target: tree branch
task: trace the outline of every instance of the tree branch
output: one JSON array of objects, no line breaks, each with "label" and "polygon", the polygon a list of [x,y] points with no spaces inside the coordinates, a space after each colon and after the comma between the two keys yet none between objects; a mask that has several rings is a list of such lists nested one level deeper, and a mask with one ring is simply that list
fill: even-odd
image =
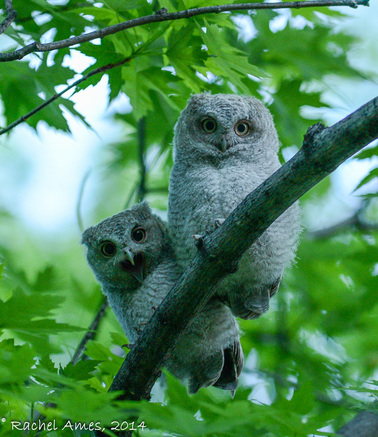
[{"label": "tree branch", "polygon": [[117,63],[110,64],[100,67],[90,72],[67,87],[62,91],[56,94],[31,111],[9,125],[6,128],[0,129],[0,135],[4,134],[8,132],[12,129],[25,121],[33,115],[40,111],[71,89],[77,86],[91,77],[97,74],[106,72],[111,69],[122,65],[128,62],[132,58],[127,58]]},{"label": "tree branch", "polygon": [[211,234],[204,237],[195,258],[183,274],[180,280],[167,296],[153,316],[137,342],[127,356],[112,384],[110,390],[122,390],[121,399],[137,400],[148,399],[150,391],[168,354],[191,319],[205,304],[212,295],[216,284],[228,273],[234,271],[234,265],[257,238],[292,204],[352,155],[378,137],[378,96],[347,117],[329,128],[318,124],[311,127],[305,135],[303,146],[300,151],[253,192],[234,210],[221,227]]},{"label": "tree branch", "polygon": [[370,0],[310,0],[304,1],[265,3],[255,3],[233,4],[195,8],[170,13],[164,8],[151,15],[140,17],[84,34],[63,40],[43,44],[39,42],[34,42],[22,48],[9,52],[0,54],[0,62],[7,62],[15,60],[19,60],[31,53],[38,52],[45,52],[73,46],[79,44],[120,32],[134,27],[157,22],[170,21],[189,18],[205,14],[249,10],[266,9],[307,8],[337,6],[347,6],[355,8],[359,5],[367,6]]},{"label": "tree branch", "polygon": [[12,0],[4,0],[6,14],[8,15],[6,17],[0,25],[0,35],[3,34],[10,25],[16,18],[17,17],[17,13],[14,9],[12,4]]},{"label": "tree branch", "polygon": [[139,184],[138,189],[138,203],[144,200],[147,191],[146,186],[146,174],[147,172],[145,159],[146,145],[146,117],[144,116],[138,121],[137,125],[138,147],[139,168],[140,176]]}]

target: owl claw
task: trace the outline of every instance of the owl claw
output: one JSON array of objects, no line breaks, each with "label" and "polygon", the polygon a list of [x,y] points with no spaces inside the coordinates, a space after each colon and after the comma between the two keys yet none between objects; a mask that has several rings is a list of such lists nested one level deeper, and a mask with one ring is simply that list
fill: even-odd
[{"label": "owl claw", "polygon": [[221,218],[217,218],[216,220],[215,218],[215,224],[216,228],[219,228],[224,223],[226,219]]},{"label": "owl claw", "polygon": [[201,248],[203,245],[203,236],[202,236],[198,234],[196,234],[192,235],[192,236],[195,241],[195,245],[196,243],[197,248]]},{"label": "owl claw", "polygon": [[131,350],[131,348],[135,345],[133,344],[125,344],[120,347],[122,348],[126,347],[127,349]]},{"label": "owl claw", "polygon": [[[134,329],[138,335],[141,335],[142,331],[143,330],[137,327],[134,327]],[[141,323],[141,325],[146,325],[146,323]]]}]

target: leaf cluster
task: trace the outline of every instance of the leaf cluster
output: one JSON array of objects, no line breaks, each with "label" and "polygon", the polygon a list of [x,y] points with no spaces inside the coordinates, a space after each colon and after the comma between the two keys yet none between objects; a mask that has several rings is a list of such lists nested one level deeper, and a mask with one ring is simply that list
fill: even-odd
[{"label": "leaf cluster", "polygon": [[[234,399],[216,388],[202,390],[194,396],[188,396],[185,386],[165,372],[166,387],[166,402],[121,402],[107,391],[123,360],[115,350],[116,345],[126,344],[127,340],[112,323],[111,337],[97,339],[88,343],[86,353],[90,360],[62,365],[56,358],[66,347],[61,341],[63,334],[71,335],[81,329],[71,323],[58,323],[56,315],[61,313],[63,302],[59,268],[47,267],[31,280],[7,262],[2,269],[1,293],[0,390],[0,415],[7,420],[0,427],[0,435],[11,435],[11,420],[30,422],[30,413],[47,424],[53,421],[62,436],[74,435],[70,427],[63,428],[68,422],[86,424],[97,421],[103,426],[112,426],[112,422],[145,423],[147,428],[138,431],[137,435],[233,436],[238,429],[238,435],[284,436],[317,434],[327,436],[330,429],[338,429],[357,409],[370,409],[376,392],[372,378],[377,366],[377,304],[374,294],[377,287],[377,276],[373,274],[375,262],[375,236],[351,230],[327,240],[311,240],[305,237],[300,247],[298,264],[287,276],[270,312],[256,322],[241,321],[243,350],[247,359],[240,386]],[[77,284],[69,289],[64,287],[65,298],[70,300],[89,279],[77,278]],[[85,298],[75,295],[77,306],[86,304]]]}]

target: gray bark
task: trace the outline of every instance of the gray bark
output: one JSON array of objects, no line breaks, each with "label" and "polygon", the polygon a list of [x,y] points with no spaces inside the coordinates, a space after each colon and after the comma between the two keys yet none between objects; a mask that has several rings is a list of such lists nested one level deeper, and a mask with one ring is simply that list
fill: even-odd
[{"label": "gray bark", "polygon": [[361,412],[353,419],[345,425],[338,431],[337,435],[348,437],[378,437],[378,414],[373,413],[369,412]]}]

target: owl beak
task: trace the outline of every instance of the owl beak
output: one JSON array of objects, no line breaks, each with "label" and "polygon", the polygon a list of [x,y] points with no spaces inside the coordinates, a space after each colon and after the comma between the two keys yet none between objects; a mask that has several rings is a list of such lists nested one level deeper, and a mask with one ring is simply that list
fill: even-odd
[{"label": "owl beak", "polygon": [[229,145],[226,139],[224,137],[221,142],[218,145],[217,143],[217,148],[222,152],[224,153],[229,147]]},{"label": "owl beak", "polygon": [[123,251],[125,255],[125,260],[120,261],[121,268],[128,273],[138,280],[138,282],[143,283],[144,277],[144,259],[143,255],[139,253],[135,254],[128,248],[125,248]]},{"label": "owl beak", "polygon": [[134,253],[128,248],[125,248],[124,251],[125,254],[127,259],[128,259],[133,266],[135,265],[134,257]]}]

